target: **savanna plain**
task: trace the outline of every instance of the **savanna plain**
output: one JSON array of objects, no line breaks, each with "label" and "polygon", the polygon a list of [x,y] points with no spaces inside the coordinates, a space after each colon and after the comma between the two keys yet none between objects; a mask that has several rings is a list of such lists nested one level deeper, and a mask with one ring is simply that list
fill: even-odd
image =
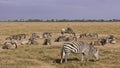
[{"label": "savanna plain", "polygon": [[[120,41],[119,43],[120,37],[120,22],[0,22],[0,68],[120,68]],[[107,44],[104,46],[94,46],[99,49],[99,53],[100,59],[99,61],[91,61],[83,63],[79,60],[81,60],[81,55],[77,54],[70,54],[68,61],[68,63],[66,63],[60,64],[60,55],[62,44],[65,42],[54,42],[55,38],[59,36],[60,34],[60,30],[63,28],[69,27],[68,26],[72,28],[75,33],[79,36],[79,34],[84,33],[98,33],[99,35],[99,37],[112,34],[113,35],[117,38],[117,43],[115,44]],[[46,45],[42,45],[43,39],[40,39],[39,44],[37,45],[19,45],[17,49],[2,49],[2,46],[5,41],[5,38],[11,35],[19,34],[23,33],[27,34],[28,38],[32,33],[38,33],[42,34],[44,32],[51,32],[52,34],[52,44],[50,45],[44,46]],[[96,40],[96,38],[86,38],[82,39],[78,38],[79,41],[85,41],[89,43],[92,40]],[[91,56],[90,58],[92,58]]]}]

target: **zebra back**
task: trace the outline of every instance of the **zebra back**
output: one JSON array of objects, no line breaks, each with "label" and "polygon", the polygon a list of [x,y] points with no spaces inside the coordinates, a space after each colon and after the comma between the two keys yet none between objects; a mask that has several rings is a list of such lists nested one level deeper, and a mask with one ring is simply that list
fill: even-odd
[{"label": "zebra back", "polygon": [[86,49],[90,49],[89,48],[88,44],[82,41],[77,42],[77,41],[74,42],[64,43],[62,48],[66,51],[64,52],[68,52],[69,51],[75,53],[81,53],[85,51]]}]

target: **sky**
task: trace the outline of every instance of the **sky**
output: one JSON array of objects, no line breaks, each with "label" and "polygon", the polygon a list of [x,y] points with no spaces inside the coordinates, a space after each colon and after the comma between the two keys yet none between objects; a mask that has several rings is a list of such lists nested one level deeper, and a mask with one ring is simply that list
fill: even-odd
[{"label": "sky", "polygon": [[0,20],[17,19],[120,19],[120,0],[0,0]]}]

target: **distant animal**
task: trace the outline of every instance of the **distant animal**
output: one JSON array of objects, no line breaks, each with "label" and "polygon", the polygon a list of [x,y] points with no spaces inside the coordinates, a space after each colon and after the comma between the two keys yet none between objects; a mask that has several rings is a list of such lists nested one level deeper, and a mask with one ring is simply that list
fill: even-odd
[{"label": "distant animal", "polygon": [[27,44],[34,45],[38,45],[38,42],[36,41],[37,39],[33,37],[30,37],[29,39],[29,43]]},{"label": "distant animal", "polygon": [[37,38],[41,38],[40,34],[36,33],[32,33],[32,36],[31,37]]},{"label": "distant animal", "polygon": [[88,32],[87,37],[94,37],[98,38],[98,33],[89,33]]},{"label": "distant animal", "polygon": [[77,37],[75,36],[69,36],[65,38],[65,41],[77,41]]},{"label": "distant animal", "polygon": [[12,35],[8,37],[4,38],[7,40],[12,40],[13,39],[18,40],[25,39],[26,38],[26,34],[18,34],[16,35]]},{"label": "distant animal", "polygon": [[91,40],[90,45],[101,45],[101,44],[100,40],[94,40],[96,41],[92,41]]},{"label": "distant animal", "polygon": [[107,44],[108,40],[107,38],[100,38],[97,40],[92,41],[91,40],[90,45],[100,45],[105,46],[103,45]]},{"label": "distant animal", "polygon": [[87,37],[87,34],[85,33],[81,33],[83,34],[80,34],[79,38],[83,38]]},{"label": "distant animal", "polygon": [[103,46],[108,43],[107,42],[108,39],[103,38],[101,39],[100,40],[101,45],[103,45]]},{"label": "distant animal", "polygon": [[[82,54],[82,59],[81,59],[83,63],[84,59],[84,56],[88,57],[88,55],[89,57],[91,53],[96,59],[97,60],[99,60],[99,53],[98,49],[93,46],[88,44],[88,43],[81,41],[77,42],[79,41],[76,42],[64,43],[62,47],[61,54],[61,58],[60,63],[63,63],[63,59],[65,58],[65,63],[67,63],[67,59],[70,53]],[[87,59],[88,59],[88,58],[87,57]]]},{"label": "distant animal", "polygon": [[112,35],[107,35],[109,36],[106,36],[100,39],[101,44],[104,45],[108,43],[113,44],[117,43],[116,42],[116,38]]},{"label": "distant animal", "polygon": [[114,38],[110,40],[111,45],[112,44],[115,44],[116,42],[116,38]]},{"label": "distant animal", "polygon": [[116,43],[116,37],[113,35],[108,35],[107,38],[109,43],[114,44]]},{"label": "distant animal", "polygon": [[54,42],[58,42],[69,41],[77,41],[77,37],[75,36],[66,36],[68,37],[64,36],[60,36],[54,40],[56,41]]},{"label": "distant animal", "polygon": [[56,42],[61,42],[65,41],[66,37],[64,36],[60,36],[56,38],[55,41]]},{"label": "distant animal", "polygon": [[110,39],[115,39],[115,36],[113,35],[108,35],[107,38]]},{"label": "distant animal", "polygon": [[16,49],[17,47],[17,43],[15,42],[10,41],[12,42],[5,42],[2,47],[4,49]]},{"label": "distant animal", "polygon": [[72,29],[73,28],[67,27],[66,29],[62,28],[61,33],[63,35],[66,33],[71,34],[75,34]]},{"label": "distant animal", "polygon": [[99,38],[98,37],[98,33],[84,33],[80,34],[80,37],[79,38],[91,37]]},{"label": "distant animal", "polygon": [[26,34],[19,34],[17,35],[21,37],[21,39],[25,39],[26,38]]},{"label": "distant animal", "polygon": [[14,39],[10,36],[11,37],[6,37],[5,40],[10,40]]},{"label": "distant animal", "polygon": [[52,34],[49,32],[44,32],[43,34],[43,38],[48,38],[52,37]]},{"label": "distant animal", "polygon": [[46,38],[44,41],[43,45],[51,45],[51,39],[50,38]]}]

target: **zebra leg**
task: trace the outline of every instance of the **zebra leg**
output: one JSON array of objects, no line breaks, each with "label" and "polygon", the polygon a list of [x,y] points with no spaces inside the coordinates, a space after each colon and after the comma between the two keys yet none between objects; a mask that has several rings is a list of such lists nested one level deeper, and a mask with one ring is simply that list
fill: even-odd
[{"label": "zebra leg", "polygon": [[67,59],[68,55],[66,52],[65,57],[65,63],[67,63]]},{"label": "zebra leg", "polygon": [[64,50],[62,50],[61,55],[61,59],[60,63],[62,63],[64,58],[65,58],[65,54]]},{"label": "zebra leg", "polygon": [[85,61],[84,60],[84,53],[82,53],[82,57],[81,62]]},{"label": "zebra leg", "polygon": [[63,57],[61,57],[61,59],[60,63],[62,64],[63,60]]},{"label": "zebra leg", "polygon": [[72,51],[69,51],[65,53],[65,63],[67,63],[67,59],[69,55],[71,52]]},{"label": "zebra leg", "polygon": [[61,59],[60,63],[62,63],[64,58],[64,55],[61,55]]},{"label": "zebra leg", "polygon": [[86,60],[88,63],[89,61],[89,56],[85,56],[87,57]]}]

